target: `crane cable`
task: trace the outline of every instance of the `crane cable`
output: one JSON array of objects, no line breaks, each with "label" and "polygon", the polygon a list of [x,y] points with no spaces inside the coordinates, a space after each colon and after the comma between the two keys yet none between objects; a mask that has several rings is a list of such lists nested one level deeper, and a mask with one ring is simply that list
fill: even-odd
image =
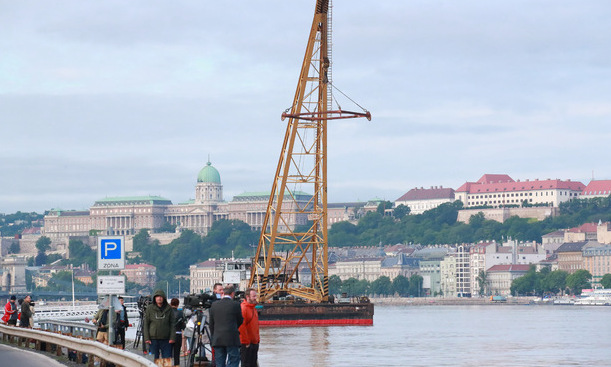
[{"label": "crane cable", "polygon": [[[333,89],[337,90],[339,92],[353,103],[360,108],[365,112],[369,112],[368,110],[363,107],[347,95],[334,85],[335,84],[329,83]],[[340,106],[338,101],[334,98],[335,102],[338,104],[338,108]],[[339,109],[341,110],[341,106]]]}]

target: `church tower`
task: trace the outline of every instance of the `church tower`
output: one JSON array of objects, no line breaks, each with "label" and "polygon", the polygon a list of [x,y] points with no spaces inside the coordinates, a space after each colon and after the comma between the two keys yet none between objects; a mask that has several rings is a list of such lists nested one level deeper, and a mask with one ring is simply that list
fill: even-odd
[{"label": "church tower", "polygon": [[208,161],[205,167],[201,169],[198,175],[196,188],[195,199],[195,204],[218,204],[223,201],[222,188],[219,172],[212,166],[210,161]]}]

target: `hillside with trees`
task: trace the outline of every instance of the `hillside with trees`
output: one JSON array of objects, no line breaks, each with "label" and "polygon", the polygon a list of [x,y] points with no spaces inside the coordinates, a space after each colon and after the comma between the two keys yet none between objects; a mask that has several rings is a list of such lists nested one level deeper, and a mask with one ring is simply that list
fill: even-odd
[{"label": "hillside with trees", "polygon": [[33,226],[40,226],[41,222],[44,217],[44,214],[39,214],[35,212],[27,213],[17,211],[16,213],[10,214],[0,214],[0,232],[3,237],[12,237],[21,233],[24,229],[29,228]]},{"label": "hillside with trees", "polygon": [[[222,220],[214,222],[207,236],[201,236],[189,230],[182,231],[180,236],[167,245],[160,245],[158,241],[151,239],[147,230],[142,230],[133,237],[134,250],[140,254],[129,262],[136,263],[142,262],[154,265],[157,269],[158,283],[165,288],[167,281],[169,289],[177,290],[179,286],[177,276],[189,274],[189,266],[212,258],[247,257],[253,256],[254,248],[258,241],[259,233],[251,230],[250,225],[238,220]],[[183,281],[181,289],[185,289],[188,285]]]},{"label": "hillside with trees", "polygon": [[611,221],[611,196],[603,198],[578,199],[560,204],[560,216],[549,217],[542,221],[515,217],[511,217],[503,223],[485,219],[482,213],[472,216],[469,223],[457,222],[458,211],[462,208],[462,202],[446,203],[436,208],[417,215],[405,215],[401,213],[400,218],[382,214],[385,203],[381,203],[378,211],[368,213],[355,224],[344,222],[334,223],[329,232],[329,246],[372,246],[380,243],[384,245],[397,243],[430,245],[440,244],[470,243],[493,240],[500,241],[509,237],[521,241],[534,241],[541,242],[541,236],[559,229],[575,227],[588,222]]}]

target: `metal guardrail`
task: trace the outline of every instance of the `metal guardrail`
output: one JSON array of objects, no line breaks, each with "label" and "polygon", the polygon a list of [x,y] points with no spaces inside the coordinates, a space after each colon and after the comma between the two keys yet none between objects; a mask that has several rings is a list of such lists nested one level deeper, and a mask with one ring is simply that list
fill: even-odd
[{"label": "metal guardrail", "polygon": [[93,366],[94,355],[107,362],[126,367],[156,367],[155,363],[142,356],[106,345],[92,340],[77,338],[52,332],[32,329],[28,329],[4,325],[0,324],[0,334],[2,334],[2,339],[12,342],[14,338],[17,338],[17,342],[20,346],[24,343],[29,348],[34,341],[37,350],[42,350],[42,343],[46,343],[46,347],[47,351],[51,349],[50,346],[55,345],[55,350],[58,356],[62,354],[62,347],[83,354],[89,355],[89,366]]},{"label": "metal guardrail", "polygon": [[95,339],[96,334],[97,330],[97,326],[90,324],[79,322],[64,321],[48,320],[40,320],[36,322],[38,323],[40,329],[47,331],[64,334],[68,334],[75,337],[79,337]]},{"label": "metal guardrail", "polygon": [[[87,317],[91,318],[97,312],[99,308],[97,303],[83,303],[79,304],[75,307],[71,304],[65,303],[60,304],[53,304],[41,306],[37,305],[35,308],[34,321],[50,319],[58,320],[65,320],[69,319],[76,320],[81,320]],[[139,310],[136,302],[126,302],[125,305],[127,309],[129,317],[139,317]],[[0,306],[0,316],[4,315],[4,309]]]}]

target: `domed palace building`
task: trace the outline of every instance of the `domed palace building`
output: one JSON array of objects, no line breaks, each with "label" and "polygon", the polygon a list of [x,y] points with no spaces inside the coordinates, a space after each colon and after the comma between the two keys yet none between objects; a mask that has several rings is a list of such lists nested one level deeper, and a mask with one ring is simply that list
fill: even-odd
[{"label": "domed palace building", "polygon": [[[221,219],[240,220],[248,224],[255,230],[261,230],[269,199],[269,192],[247,192],[235,196],[227,203],[223,198],[223,188],[219,171],[209,162],[199,171],[195,188],[195,200],[174,204],[168,199],[156,196],[110,197],[98,200],[86,211],[68,211],[53,209],[46,215],[43,234],[57,243],[67,243],[70,237],[89,236],[94,232],[99,235],[133,235],[145,228],[155,231],[166,223],[176,225],[178,230],[189,229],[201,234],[206,234],[214,222]],[[308,219],[306,214],[300,214],[295,210],[288,210],[296,203],[284,200],[285,212],[295,212],[287,223],[293,228],[297,225],[306,224]],[[310,201],[311,194],[299,192],[295,195],[302,206]]]}]

